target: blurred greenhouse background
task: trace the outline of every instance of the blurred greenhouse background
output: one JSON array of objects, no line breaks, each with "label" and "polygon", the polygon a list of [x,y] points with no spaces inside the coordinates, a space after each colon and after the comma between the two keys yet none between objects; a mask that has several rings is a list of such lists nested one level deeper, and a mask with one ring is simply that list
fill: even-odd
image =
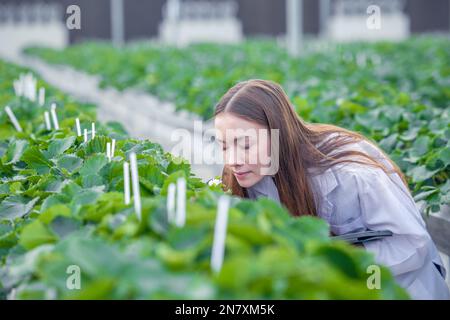
[{"label": "blurred greenhouse background", "polygon": [[[413,194],[424,215],[429,230],[450,271],[450,114],[450,0],[130,0],[0,0],[0,59],[28,68],[38,74],[45,82],[78,101],[95,104],[98,122],[119,122],[132,138],[151,140],[172,153],[176,143],[171,136],[176,129],[182,129],[209,145],[212,141],[196,131],[195,123],[202,122],[201,133],[210,128],[215,102],[236,82],[252,78],[263,78],[279,82],[290,96],[298,114],[309,121],[331,123],[363,133],[379,144],[405,172]],[[221,174],[221,166],[215,164],[193,163],[192,159],[205,151],[195,145],[184,156],[190,160],[193,174],[205,181]]]},{"label": "blurred greenhouse background", "polygon": [[[450,28],[449,21],[450,9],[449,0],[426,1],[422,0],[303,0],[297,1],[285,0],[281,1],[265,0],[154,0],[150,1],[128,0],[56,0],[52,1],[30,0],[0,0],[0,39],[2,44],[2,52],[12,52],[25,45],[35,44],[60,47],[88,40],[111,40],[118,44],[137,40],[148,39],[182,45],[194,42],[238,42],[249,37],[273,37],[285,40],[292,29],[307,38],[319,38],[323,40],[337,41],[385,39],[400,40],[415,34],[431,32],[448,32]],[[81,29],[70,30],[65,26],[71,11],[67,12],[70,5],[76,5],[80,8],[82,24]],[[371,29],[365,25],[369,16],[367,10],[371,5],[379,7],[383,25],[379,28]]]}]

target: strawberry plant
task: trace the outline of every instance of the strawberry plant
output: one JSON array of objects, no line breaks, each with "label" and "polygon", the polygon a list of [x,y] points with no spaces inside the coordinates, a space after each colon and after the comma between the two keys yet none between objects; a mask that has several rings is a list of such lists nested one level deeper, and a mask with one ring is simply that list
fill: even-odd
[{"label": "strawberry plant", "polygon": [[[80,104],[39,80],[38,85],[47,88],[47,103],[43,106],[14,94],[12,83],[25,69],[0,61],[0,100],[11,107],[24,131],[16,132],[5,112],[0,114],[0,262],[0,294],[2,298],[37,299],[137,299],[192,298],[349,299],[386,299],[407,298],[405,291],[398,286],[387,269],[381,266],[381,290],[370,290],[367,285],[367,268],[375,263],[371,254],[347,244],[330,240],[328,225],[322,220],[310,217],[294,218],[282,207],[266,198],[254,202],[231,197],[223,267],[217,273],[210,271],[210,260],[218,198],[224,194],[219,187],[209,187],[191,173],[189,164],[164,151],[158,144],[130,139],[118,123],[97,124],[96,138],[86,140],[75,132],[75,119],[79,117],[83,130],[95,117],[95,106]],[[186,178],[186,222],[184,227],[177,227],[168,222],[166,201],[169,185],[181,177]],[[124,183],[122,164],[132,153],[137,155],[142,214],[139,218],[132,205],[124,203]],[[44,114],[52,102],[57,104],[60,130],[48,129],[44,124]],[[105,155],[106,144],[113,138],[117,140],[116,151],[110,160]],[[74,269],[81,273],[75,291],[69,278]]]},{"label": "strawberry plant", "polygon": [[425,201],[426,213],[439,211],[444,206],[450,204],[450,125],[448,108],[450,99],[450,43],[447,36],[433,36],[412,37],[404,42],[353,43],[331,46],[322,50],[309,50],[300,58],[291,58],[282,47],[271,41],[249,41],[236,45],[196,44],[183,49],[142,43],[118,49],[109,44],[96,42],[72,46],[60,51],[46,48],[28,48],[27,53],[35,55],[51,63],[66,64],[101,77],[103,86],[113,86],[122,90],[131,86],[147,91],[165,100],[174,102],[178,108],[202,115],[206,120],[212,116],[214,106],[227,89],[239,81],[255,78],[273,80],[280,83],[288,93],[299,115],[311,122],[330,123],[361,132],[379,144],[401,168],[406,175],[416,201]]}]

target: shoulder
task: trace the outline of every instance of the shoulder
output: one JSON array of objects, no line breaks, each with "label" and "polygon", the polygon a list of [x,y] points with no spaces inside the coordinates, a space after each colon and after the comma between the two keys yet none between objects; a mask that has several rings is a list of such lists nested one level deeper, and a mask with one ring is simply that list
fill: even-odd
[{"label": "shoulder", "polygon": [[311,177],[312,185],[315,195],[318,208],[318,214],[329,222],[332,231],[336,234],[340,234],[351,232],[361,231],[365,229],[364,217],[368,212],[372,212],[377,203],[381,205],[381,201],[391,201],[390,197],[384,195],[391,194],[396,187],[390,181],[389,177],[382,169],[363,164],[353,163],[336,164],[322,173]]},{"label": "shoulder", "polygon": [[[333,191],[339,191],[339,189],[345,189],[349,187],[358,187],[360,191],[367,190],[368,185],[374,185],[381,180],[389,183],[391,179],[397,180],[396,176],[401,180],[399,176],[391,170],[394,169],[390,161],[380,148],[365,139],[357,142],[342,146],[339,151],[356,151],[367,155],[376,161],[382,164],[385,168],[389,170],[389,173],[385,172],[382,168],[372,165],[348,161],[336,164],[332,166],[323,172],[318,173],[314,169],[309,172],[311,179],[321,190],[329,193],[333,190],[328,186],[334,186]],[[360,160],[365,161],[366,159],[356,155],[353,160]],[[325,191],[323,188],[325,184]]]},{"label": "shoulder", "polygon": [[311,176],[311,181],[314,192],[317,208],[317,214],[328,222],[333,233],[337,235],[364,230],[364,226],[362,218],[361,208],[359,204],[360,192],[359,184],[358,180],[368,173],[359,165],[349,163],[344,165],[335,165],[329,168],[323,173]]},{"label": "shoulder", "polygon": [[337,181],[339,186],[343,188],[353,186],[359,190],[357,191],[367,191],[366,187],[374,182],[388,178],[387,173],[380,168],[371,165],[349,162],[344,163],[335,165],[330,168]]},{"label": "shoulder", "polygon": [[369,165],[350,162],[336,164],[324,171],[319,173],[312,171],[310,173],[310,179],[317,192],[326,196],[327,195],[341,191],[354,192],[357,188],[363,190],[364,183],[365,184],[378,179],[386,174],[382,169]]}]

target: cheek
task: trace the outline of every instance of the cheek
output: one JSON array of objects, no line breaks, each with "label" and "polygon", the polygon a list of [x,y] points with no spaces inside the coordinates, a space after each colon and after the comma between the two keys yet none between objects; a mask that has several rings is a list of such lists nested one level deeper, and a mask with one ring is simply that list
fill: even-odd
[{"label": "cheek", "polygon": [[259,150],[257,145],[254,146],[253,146],[247,151],[247,155],[248,161],[249,166],[256,167],[259,165]]},{"label": "cheek", "polygon": [[251,186],[252,186],[259,182],[259,181],[264,177],[256,173],[252,173],[252,174],[248,182],[250,185]]},{"label": "cheek", "polygon": [[267,165],[270,158],[270,140],[263,144],[262,149],[260,156],[262,164]]},{"label": "cheek", "polygon": [[249,180],[251,181],[252,185],[256,184],[260,180],[264,177],[263,176],[256,172],[253,172]]},{"label": "cheek", "polygon": [[264,141],[260,143],[258,143],[258,145],[253,150],[251,155],[252,159],[255,159],[253,163],[257,165],[259,167],[266,166],[270,164],[270,142]]}]

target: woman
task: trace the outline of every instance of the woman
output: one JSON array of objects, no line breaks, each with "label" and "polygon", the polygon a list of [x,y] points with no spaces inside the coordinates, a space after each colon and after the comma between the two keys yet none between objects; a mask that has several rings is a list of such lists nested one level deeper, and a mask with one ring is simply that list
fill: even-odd
[{"label": "woman", "polygon": [[[381,150],[361,135],[332,125],[304,123],[295,112],[282,88],[277,83],[261,80],[251,80],[236,84],[221,99],[215,109],[215,125],[218,143],[223,146],[225,163],[222,180],[225,187],[235,195],[252,199],[264,196],[281,202],[293,216],[308,215],[319,216],[328,222],[334,235],[338,235],[367,230],[390,230],[394,236],[365,243],[365,248],[374,254],[377,262],[388,267],[401,285],[416,299],[449,299],[450,295],[445,280],[445,269],[435,246],[426,229],[425,224],[413,200],[402,172]],[[255,132],[267,134],[251,134]]]}]

